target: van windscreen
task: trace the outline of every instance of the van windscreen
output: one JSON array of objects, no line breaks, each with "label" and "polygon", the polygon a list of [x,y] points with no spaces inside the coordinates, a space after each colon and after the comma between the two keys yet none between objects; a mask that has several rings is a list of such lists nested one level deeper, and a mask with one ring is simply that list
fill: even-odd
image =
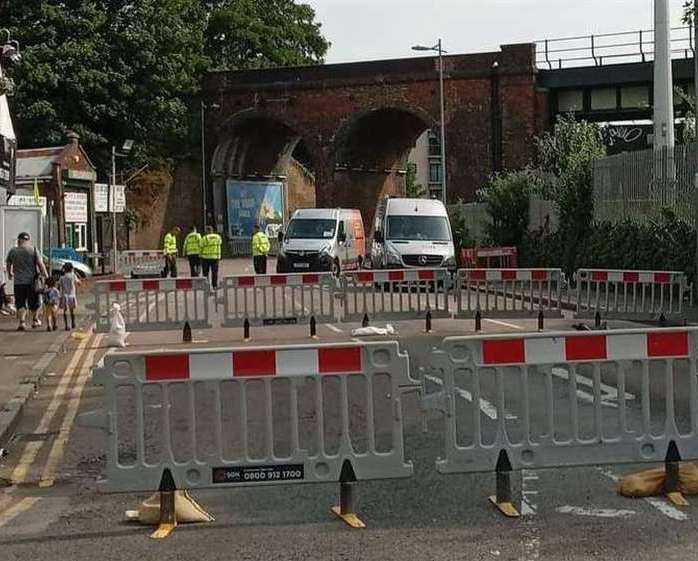
[{"label": "van windscreen", "polygon": [[429,216],[403,216],[397,215],[388,217],[388,226],[387,239],[392,240],[417,241],[451,241],[451,236],[449,224],[447,217]]},{"label": "van windscreen", "polygon": [[286,237],[289,239],[334,239],[337,221],[333,219],[292,219],[289,225]]}]

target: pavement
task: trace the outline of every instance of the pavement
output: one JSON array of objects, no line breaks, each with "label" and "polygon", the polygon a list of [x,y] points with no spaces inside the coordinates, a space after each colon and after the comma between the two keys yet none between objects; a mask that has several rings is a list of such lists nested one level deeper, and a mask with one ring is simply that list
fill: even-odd
[{"label": "pavement", "polygon": [[[353,532],[328,512],[337,499],[336,483],[202,490],[195,496],[215,517],[214,523],[179,526],[168,540],[150,540],[150,529],[124,520],[124,511],[137,508],[147,494],[98,494],[95,480],[104,472],[103,434],[75,424],[77,415],[101,407],[102,390],[89,384],[91,368],[108,350],[103,335],[93,334],[82,340],[68,338],[46,367],[43,381],[27,404],[5,455],[0,461],[0,518],[0,551],[3,560],[59,558],[80,560],[141,559],[348,560],[565,560],[682,560],[694,558],[698,540],[698,502],[679,509],[661,498],[631,500],[620,497],[615,490],[621,475],[651,466],[603,466],[580,468],[525,470],[513,474],[517,505],[521,504],[522,518],[506,519],[486,501],[495,488],[494,473],[441,475],[434,467],[444,448],[444,419],[434,411],[425,416],[418,407],[416,394],[405,394],[401,408],[405,427],[405,456],[415,467],[411,478],[357,482],[356,507],[368,529]],[[306,326],[253,327],[252,342],[244,343],[241,328],[194,330],[194,344],[182,344],[180,331],[131,333],[127,351],[213,347],[249,348],[311,342]],[[424,334],[424,321],[395,321],[399,346],[410,355],[410,374],[417,378],[420,368],[431,365],[431,351],[444,336],[473,334],[473,321],[436,319],[431,334]],[[492,440],[497,429],[485,405],[467,399],[468,380],[460,380],[456,412],[462,420],[480,414],[484,441]],[[247,399],[254,445],[263,448],[265,392],[251,392]],[[521,333],[537,329],[537,320],[485,319],[482,326],[484,333]],[[358,324],[333,323],[318,324],[318,342],[361,341],[350,333]],[[300,438],[311,446],[315,438],[312,403],[301,401],[304,423]],[[352,442],[360,447],[365,406],[358,400],[352,407]],[[553,393],[562,411],[572,402],[567,380],[553,379]],[[521,409],[520,393],[507,392],[507,423],[514,425]],[[386,419],[394,414],[384,388],[376,392],[376,417]],[[233,421],[224,432],[232,454],[239,449],[240,426]],[[160,430],[149,425],[145,436],[147,454],[157,455]],[[546,330],[570,329],[575,320],[569,317],[546,321]],[[612,431],[616,406],[603,405],[603,426]],[[602,373],[609,404],[618,383],[611,373]],[[33,360],[40,359],[54,342],[38,348],[44,334],[35,333]],[[189,428],[175,418],[173,437],[187,443]],[[251,262],[225,262],[225,274],[251,269]],[[329,427],[339,427],[341,412],[331,407],[324,412]],[[628,406],[629,422],[637,422],[639,405],[636,398]],[[678,392],[677,411],[689,412],[686,396]],[[429,391],[439,390],[441,377],[435,373],[429,381]],[[456,436],[463,445],[472,438],[466,426]],[[639,389],[631,376],[625,390],[635,396]],[[163,404],[155,401],[146,408],[158,417]],[[592,407],[583,414],[582,430],[594,417]],[[579,407],[586,407],[583,382],[578,388]],[[625,322],[610,322],[609,329],[638,325]],[[491,387],[484,384],[482,398],[492,400]],[[134,417],[121,414],[120,431]],[[288,446],[287,438],[274,439],[274,446]],[[134,408],[127,398],[121,405],[128,412]],[[336,434],[331,429],[326,436],[330,446]],[[285,426],[282,418],[274,421],[275,430]],[[204,417],[211,414],[205,405],[198,405]],[[543,409],[537,396],[531,408]]]}]

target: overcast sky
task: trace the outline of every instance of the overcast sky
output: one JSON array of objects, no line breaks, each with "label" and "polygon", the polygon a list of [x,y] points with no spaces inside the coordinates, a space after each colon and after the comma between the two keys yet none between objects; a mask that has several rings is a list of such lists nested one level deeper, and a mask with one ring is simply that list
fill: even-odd
[{"label": "overcast sky", "polygon": [[[532,41],[541,39],[652,28],[653,4],[651,0],[303,0],[315,8],[318,20],[322,22],[324,34],[332,43],[326,62],[343,62],[412,56],[410,46],[416,43],[434,43],[440,36],[447,50],[452,53],[464,53],[494,50],[501,44]],[[679,26],[683,0],[670,0],[674,25]]]}]

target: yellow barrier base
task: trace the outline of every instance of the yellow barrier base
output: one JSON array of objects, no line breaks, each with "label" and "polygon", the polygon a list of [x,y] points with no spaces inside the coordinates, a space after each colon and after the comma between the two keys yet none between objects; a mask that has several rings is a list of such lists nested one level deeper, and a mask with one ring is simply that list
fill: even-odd
[{"label": "yellow barrier base", "polygon": [[669,501],[676,506],[689,506],[689,502],[687,500],[681,492],[669,492],[666,496]]},{"label": "yellow barrier base", "polygon": [[354,513],[342,513],[340,506],[335,506],[330,509],[334,514],[342,520],[350,527],[354,529],[362,529],[366,528],[365,523]]},{"label": "yellow barrier base", "polygon": [[503,514],[508,517],[513,518],[520,517],[520,514],[513,504],[510,502],[505,502],[497,503],[497,497],[493,495],[489,497],[489,501]]},{"label": "yellow barrier base", "polygon": [[168,537],[173,532],[177,525],[175,521],[175,523],[165,523],[159,524],[158,528],[149,536],[153,539],[164,539]]}]

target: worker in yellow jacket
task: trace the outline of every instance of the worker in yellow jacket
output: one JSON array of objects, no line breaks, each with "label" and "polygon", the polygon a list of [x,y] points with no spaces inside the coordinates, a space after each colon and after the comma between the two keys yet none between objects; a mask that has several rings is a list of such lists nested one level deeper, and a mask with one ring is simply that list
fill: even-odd
[{"label": "worker in yellow jacket", "polygon": [[252,252],[254,268],[256,274],[266,274],[267,268],[267,256],[271,248],[271,245],[268,236],[263,232],[257,223],[254,227],[254,233],[252,239]]},{"label": "worker in yellow jacket", "polygon": [[175,226],[164,236],[163,249],[165,260],[165,267],[162,273],[162,277],[167,277],[168,275],[174,278],[177,278],[177,258],[178,254],[177,239],[181,231],[179,227]]},{"label": "worker in yellow jacket", "polygon": [[189,260],[190,273],[191,277],[199,277],[201,245],[202,236],[197,230],[196,226],[192,226],[191,230],[184,240],[183,249],[183,254]]},{"label": "worker in yellow jacket", "polygon": [[218,279],[219,262],[221,258],[222,248],[222,237],[210,226],[206,226],[205,235],[201,238],[200,253],[202,272],[203,276],[208,279],[210,274],[210,282],[213,289],[217,289]]}]

